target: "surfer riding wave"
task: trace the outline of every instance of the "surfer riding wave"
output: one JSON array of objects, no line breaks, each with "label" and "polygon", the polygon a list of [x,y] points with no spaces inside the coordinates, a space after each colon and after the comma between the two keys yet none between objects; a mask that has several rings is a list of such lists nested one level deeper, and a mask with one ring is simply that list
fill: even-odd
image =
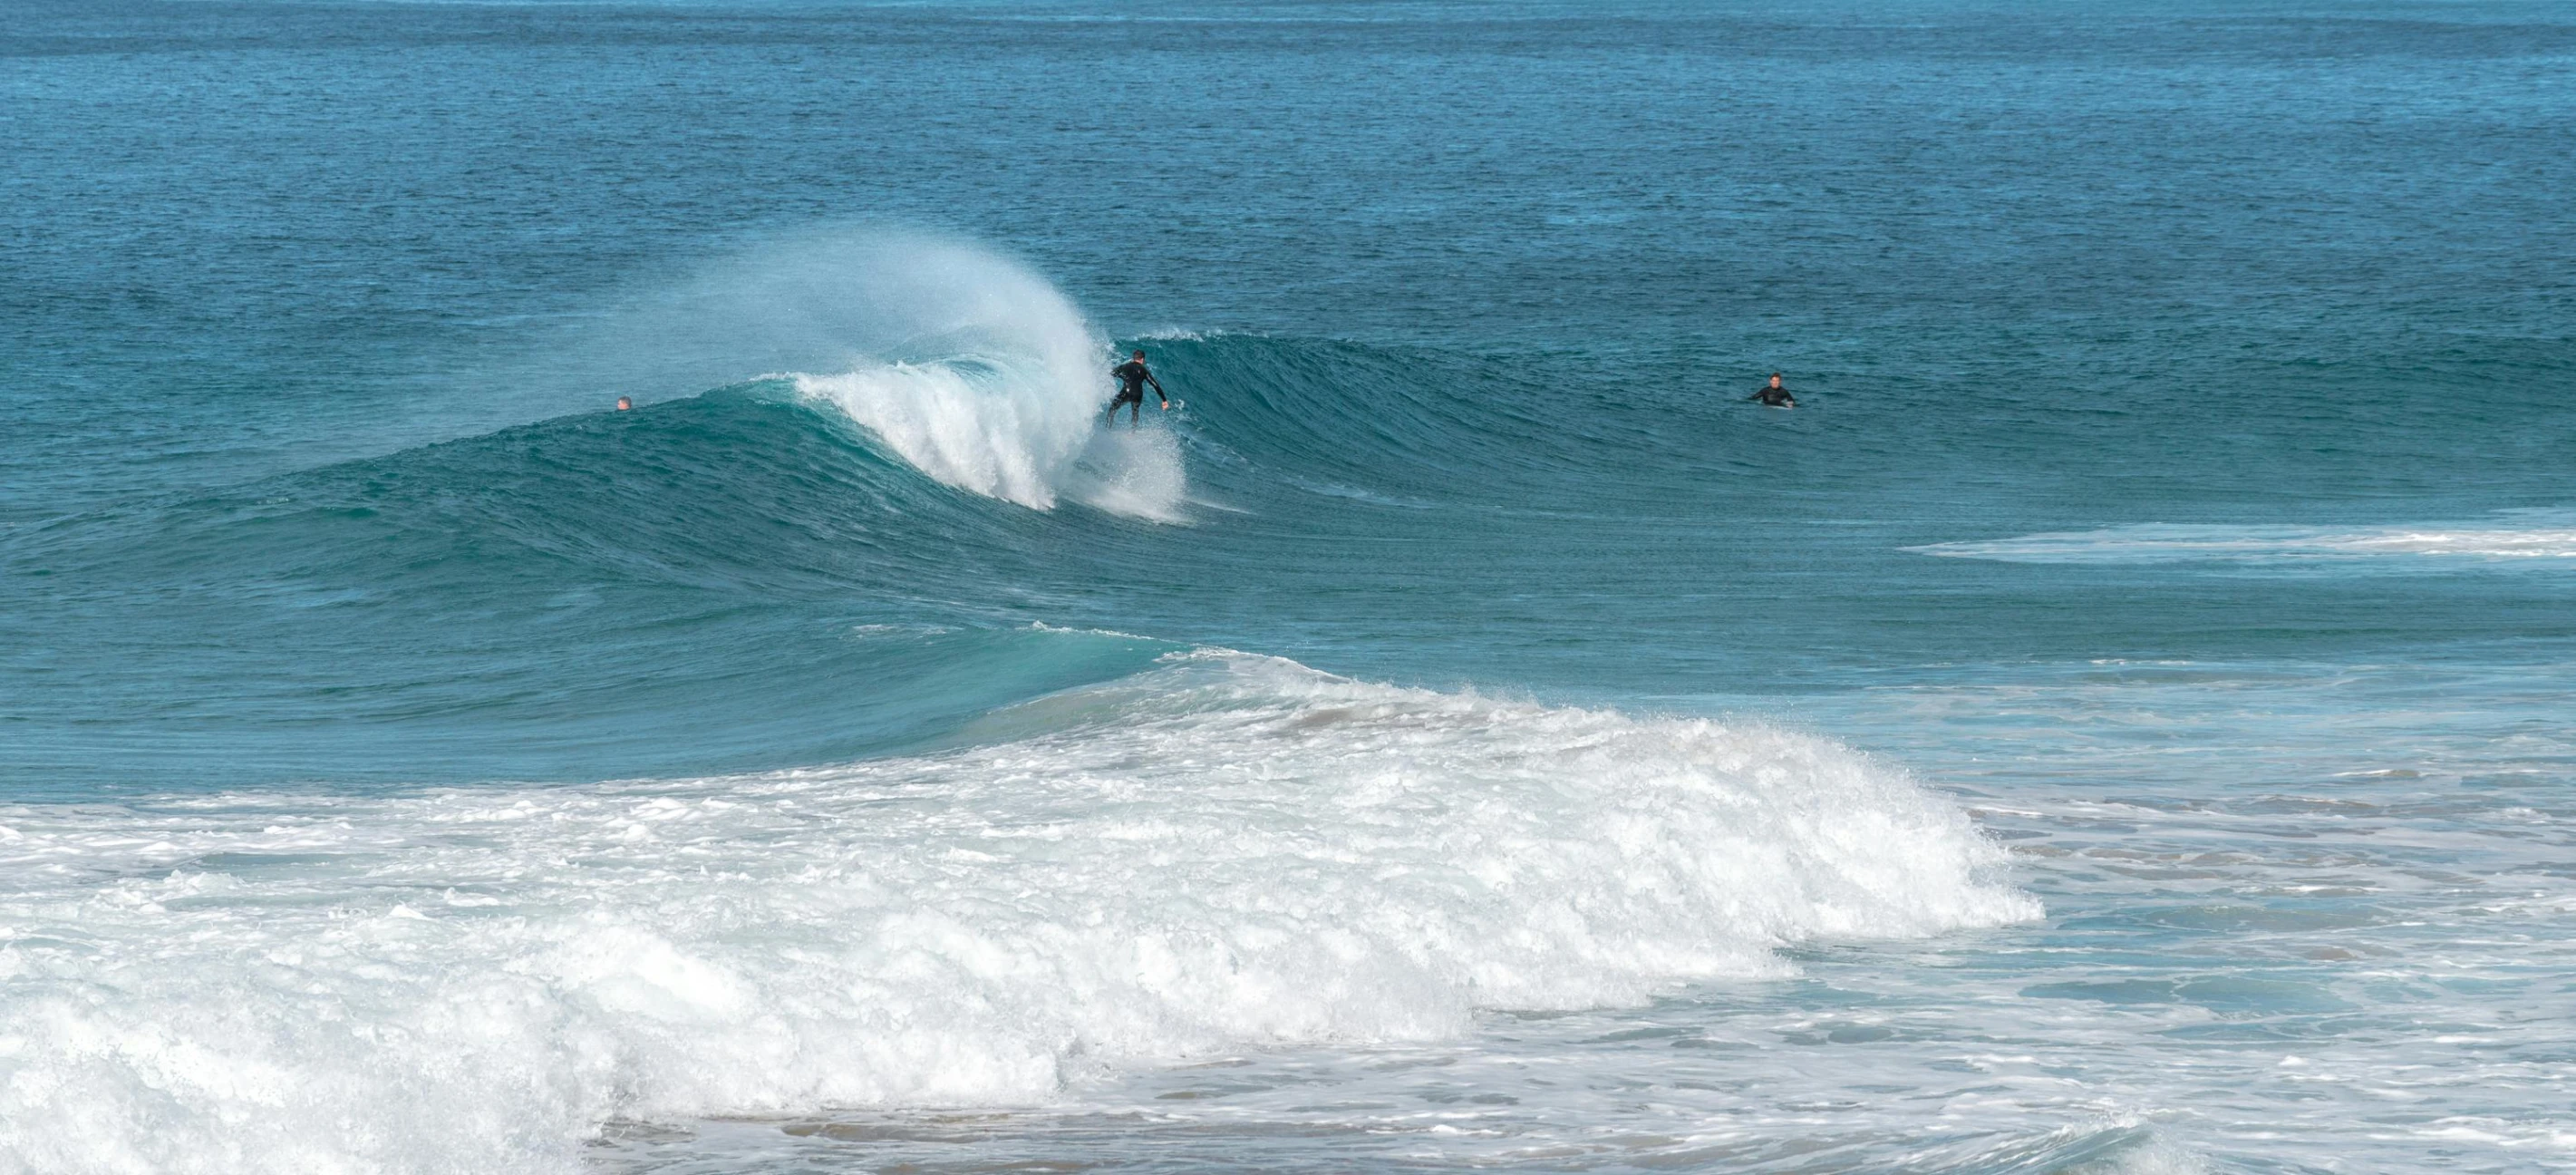
[{"label": "surfer riding wave", "polygon": [[1145,385],[1151,384],[1164,410],[1169,411],[1172,405],[1167,393],[1145,363],[1146,353],[1141,348],[1132,352],[1129,361],[1113,368],[1112,375],[1119,381],[1120,387],[1104,418],[1104,424],[1114,424],[1114,416],[1121,406],[1129,407],[1131,412],[1131,428],[1140,427],[1142,402]]}]

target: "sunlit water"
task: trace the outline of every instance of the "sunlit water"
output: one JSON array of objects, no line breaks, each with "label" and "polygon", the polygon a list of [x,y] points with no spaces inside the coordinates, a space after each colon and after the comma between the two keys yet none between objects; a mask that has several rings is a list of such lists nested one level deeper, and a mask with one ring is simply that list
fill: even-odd
[{"label": "sunlit water", "polygon": [[[1447,5],[309,6],[25,6],[0,28],[0,365],[11,426],[0,489],[0,1171],[1673,1170],[1788,1172],[2526,1171],[2573,1168],[2576,593],[2576,321],[2567,118],[2576,28],[2541,4],[2048,8]],[[1100,428],[1113,353],[1145,347],[1176,406]],[[1776,368],[1802,398],[1794,413],[1742,402]]]}]

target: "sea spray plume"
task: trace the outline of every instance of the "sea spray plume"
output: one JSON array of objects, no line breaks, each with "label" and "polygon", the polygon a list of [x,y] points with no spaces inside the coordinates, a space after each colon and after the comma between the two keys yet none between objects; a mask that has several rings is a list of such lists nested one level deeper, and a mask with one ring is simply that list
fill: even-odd
[{"label": "sea spray plume", "polygon": [[[1059,290],[1025,266],[969,241],[919,232],[875,229],[819,232],[773,242],[715,263],[606,328],[607,371],[643,362],[654,385],[690,392],[764,374],[788,373],[801,393],[839,407],[900,459],[944,484],[1042,510],[1067,494],[1119,512],[1169,518],[1180,500],[1176,450],[1129,445],[1095,454],[1077,471],[1107,393],[1108,344]],[[1167,462],[1169,469],[1135,471],[1119,461]]]}]

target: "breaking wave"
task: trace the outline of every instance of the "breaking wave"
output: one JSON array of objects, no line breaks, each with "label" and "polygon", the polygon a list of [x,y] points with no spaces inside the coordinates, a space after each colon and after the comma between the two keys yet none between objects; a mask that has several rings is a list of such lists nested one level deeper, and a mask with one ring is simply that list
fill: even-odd
[{"label": "breaking wave", "polygon": [[811,1109],[1044,1103],[1121,1065],[1173,1062],[1243,1047],[1419,1040],[1460,1034],[1478,1009],[1567,1009],[1634,1003],[1682,981],[1783,975],[1776,948],[1812,940],[1914,936],[2033,918],[2038,904],[2003,882],[2002,856],[1952,803],[1833,743],[1758,726],[1650,718],[1358,683],[1274,659],[1202,650],[1139,674],[993,712],[945,751],[746,776],[377,796],[243,792],[142,805],[0,808],[9,943],[0,949],[0,1150],[22,1169],[562,1170],[603,1121]]},{"label": "breaking wave", "polygon": [[901,460],[943,484],[1040,510],[1066,496],[1117,512],[1174,521],[1184,488],[1178,456],[1169,446],[1109,444],[1097,439],[1100,410],[1110,395],[1110,345],[1061,291],[1028,267],[973,242],[915,231],[868,229],[812,233],[754,248],[714,263],[601,330],[599,367],[612,369],[649,355],[657,379],[690,372],[694,390],[784,372],[802,394],[844,412]]}]

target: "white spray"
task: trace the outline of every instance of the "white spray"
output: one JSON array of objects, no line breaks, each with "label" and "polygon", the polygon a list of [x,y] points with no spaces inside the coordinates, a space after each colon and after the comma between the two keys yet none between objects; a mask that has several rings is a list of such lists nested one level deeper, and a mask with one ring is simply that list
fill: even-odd
[{"label": "white spray", "polygon": [[1168,437],[1106,440],[1097,435],[1100,409],[1109,397],[1110,346],[1063,293],[1024,265],[969,242],[917,232],[870,229],[815,233],[766,245],[704,267],[694,279],[662,293],[607,331],[624,355],[605,359],[606,369],[648,361],[653,384],[691,392],[763,374],[788,373],[800,393],[836,407],[875,436],[892,455],[945,485],[1041,510],[1066,497],[1122,513],[1174,522],[1185,486],[1177,448]]}]

